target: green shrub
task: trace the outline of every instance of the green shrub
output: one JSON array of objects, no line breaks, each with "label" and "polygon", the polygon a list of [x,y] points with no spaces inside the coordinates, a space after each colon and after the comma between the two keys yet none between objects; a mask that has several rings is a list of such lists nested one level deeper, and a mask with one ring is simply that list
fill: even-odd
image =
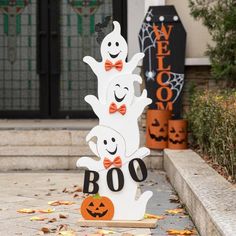
[{"label": "green shrub", "polygon": [[203,153],[207,155],[211,158],[216,162],[225,167],[230,175],[232,175],[235,180],[236,178],[236,90],[229,91],[211,91],[199,92],[193,95],[191,103],[191,107],[187,115],[189,121],[190,127],[193,137],[193,142],[198,145]]}]

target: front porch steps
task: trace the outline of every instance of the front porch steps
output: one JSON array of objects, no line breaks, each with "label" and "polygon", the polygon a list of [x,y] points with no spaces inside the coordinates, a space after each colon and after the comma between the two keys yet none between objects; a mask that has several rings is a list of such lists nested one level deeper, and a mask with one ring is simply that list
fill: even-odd
[{"label": "front porch steps", "polygon": [[[78,158],[82,156],[90,156],[96,158],[90,150],[85,140],[87,133],[99,122],[96,120],[91,120],[86,120],[0,120],[0,171],[21,170],[39,170],[72,169],[77,169],[75,164]],[[152,151],[150,156],[144,159],[148,168],[158,169],[162,169],[162,160],[163,158],[162,153],[156,151]],[[144,133],[142,130],[141,135],[142,145],[144,145]]]}]

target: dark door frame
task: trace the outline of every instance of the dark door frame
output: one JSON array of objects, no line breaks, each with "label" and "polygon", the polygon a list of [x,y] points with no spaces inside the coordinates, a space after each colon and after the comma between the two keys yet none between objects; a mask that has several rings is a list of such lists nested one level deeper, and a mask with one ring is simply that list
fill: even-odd
[{"label": "dark door frame", "polygon": [[[93,111],[59,111],[60,107],[60,23],[60,1],[48,0],[43,1],[37,0],[37,73],[39,74],[40,86],[40,105],[39,103],[40,110],[34,111],[0,111],[0,118],[19,119],[28,119],[37,118],[45,119],[72,118],[91,118],[95,117]],[[120,22],[123,36],[127,39],[127,0],[113,0],[113,19]]]}]

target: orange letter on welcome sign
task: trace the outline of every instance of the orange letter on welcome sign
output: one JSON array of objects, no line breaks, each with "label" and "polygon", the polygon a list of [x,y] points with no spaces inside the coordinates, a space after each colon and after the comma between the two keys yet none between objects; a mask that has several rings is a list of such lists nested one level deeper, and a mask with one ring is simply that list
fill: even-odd
[{"label": "orange letter on welcome sign", "polygon": [[155,34],[157,39],[160,40],[161,40],[161,37],[165,36],[164,37],[166,41],[168,40],[173,27],[173,25],[168,25],[167,28],[168,26],[168,30],[167,32],[166,28],[164,24],[162,24],[161,31],[158,30],[158,26],[154,25],[153,28],[153,30]]},{"label": "orange letter on welcome sign", "polygon": [[162,55],[165,56],[170,55],[171,52],[170,51],[168,48],[169,44],[169,41],[157,41],[157,54],[158,56]]}]

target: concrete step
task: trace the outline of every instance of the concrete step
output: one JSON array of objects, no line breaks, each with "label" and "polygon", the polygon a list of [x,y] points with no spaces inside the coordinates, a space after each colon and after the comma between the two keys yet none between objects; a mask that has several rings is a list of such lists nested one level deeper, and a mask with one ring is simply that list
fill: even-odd
[{"label": "concrete step", "polygon": [[[97,120],[61,120],[63,121],[37,120],[20,121],[12,120],[0,120],[0,159],[1,163],[0,167],[0,171],[19,170],[26,170],[24,169],[36,170],[73,169],[77,168],[75,164],[78,158],[85,156],[95,157],[89,148],[85,140],[85,138],[89,131],[97,124]],[[148,168],[158,169],[162,169],[163,164],[162,161],[162,153],[154,151],[152,151],[150,158],[146,158],[146,161]],[[144,132],[141,132],[141,146],[144,146]]]}]

